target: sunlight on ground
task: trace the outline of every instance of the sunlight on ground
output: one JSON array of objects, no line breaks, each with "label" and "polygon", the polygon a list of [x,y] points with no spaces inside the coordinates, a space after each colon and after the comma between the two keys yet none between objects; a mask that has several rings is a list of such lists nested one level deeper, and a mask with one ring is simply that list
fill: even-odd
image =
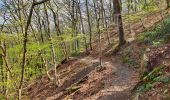
[{"label": "sunlight on ground", "polygon": [[107,89],[101,91],[102,93],[106,93],[113,92],[111,93],[116,92],[120,92],[130,88],[130,87],[126,85],[122,86],[121,86],[115,85],[117,86],[112,86],[107,88]]}]

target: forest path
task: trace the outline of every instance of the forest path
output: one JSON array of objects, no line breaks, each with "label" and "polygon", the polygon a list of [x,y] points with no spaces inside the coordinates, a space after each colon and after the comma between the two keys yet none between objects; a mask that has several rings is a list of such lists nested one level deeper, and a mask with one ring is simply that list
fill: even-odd
[{"label": "forest path", "polygon": [[[115,56],[109,57],[103,57],[103,67],[105,67],[105,69],[104,70],[100,72],[96,72],[95,68],[98,66],[97,62],[99,62],[98,58],[95,56],[85,56],[77,61],[86,64],[87,67],[80,71],[75,75],[73,75],[76,81],[73,82],[72,77],[68,80],[72,80],[72,81],[66,83],[70,85],[65,85],[63,90],[61,90],[57,93],[46,98],[46,100],[71,100],[69,99],[78,100],[130,100],[131,96],[131,91],[134,87],[137,82],[139,81],[138,76],[139,78],[137,71],[136,73],[133,69],[129,68],[121,63],[119,59]],[[74,92],[68,93],[66,93],[64,92],[66,88],[70,87],[74,84],[76,83],[85,76],[87,76],[87,79],[81,83],[79,84],[74,85],[73,87],[77,86],[81,87],[79,89]],[[91,68],[91,70],[87,70],[90,68]],[[80,64],[79,67],[81,67]],[[72,82],[71,83],[71,84],[68,83]]]},{"label": "forest path", "polygon": [[[135,85],[138,81],[138,73],[136,72],[132,69],[122,64],[117,56],[107,57],[103,56],[103,67],[105,67],[104,71],[98,72],[94,69],[99,65],[99,60],[96,54],[92,56],[87,56],[71,61],[61,67],[63,67],[63,69],[61,69],[59,73],[63,73],[58,77],[60,77],[60,81],[62,85],[60,87],[56,87],[48,80],[46,75],[42,77],[39,81],[37,79],[36,81],[33,85],[29,86],[28,91],[29,98],[33,99],[34,100],[71,100],[69,99],[78,100],[128,100],[130,99],[131,91]],[[71,87],[80,87],[78,90],[69,92],[68,91],[67,89]],[[83,80],[83,82],[78,83],[80,82],[79,81]],[[85,80],[82,78],[86,77]]]},{"label": "forest path", "polygon": [[[47,75],[42,76],[40,79],[38,79],[27,87],[27,94],[31,100],[71,100],[69,99],[78,100],[130,100],[131,95],[131,91],[136,84],[139,80],[139,76],[137,72],[121,63],[121,61],[119,57],[115,55],[111,55],[108,57],[104,56],[103,59],[103,65],[106,69],[100,72],[96,72],[95,68],[98,66],[99,58],[99,45],[97,40],[93,44],[93,50],[89,56],[86,55],[72,60],[61,66],[58,70],[61,86],[59,87],[55,87],[50,81],[47,76]],[[131,25],[132,31],[133,32],[135,32],[135,35],[142,32],[151,27],[162,20],[162,15],[161,17],[160,12],[157,13],[149,15],[148,16],[143,22],[145,25],[145,30],[142,26],[142,23],[140,22],[135,23]],[[105,40],[107,39],[105,34],[101,34],[103,35],[101,47],[102,46],[103,55],[108,51],[111,49],[108,45],[107,41]],[[109,30],[111,38],[111,41],[117,42],[117,29],[114,28]],[[126,36],[127,40],[132,41],[130,40],[134,38],[134,34],[129,34],[128,29],[128,25],[125,24],[125,28]],[[71,87],[81,87],[77,89],[79,90],[68,92],[68,88],[70,88]],[[50,75],[54,75],[52,70]],[[83,82],[78,82],[83,78]],[[163,13],[170,12],[168,9],[166,12]]]},{"label": "forest path", "polygon": [[[95,72],[95,70],[91,72],[88,76],[88,79],[86,83],[82,85],[80,89],[74,93],[66,97],[64,100],[72,99],[75,100],[131,100],[131,91],[139,80],[139,76],[137,72],[130,68],[129,68],[121,63],[119,59],[115,56],[111,56],[113,57],[103,57],[103,67],[107,68],[101,72]],[[94,56],[94,60],[96,59]]]},{"label": "forest path", "polygon": [[117,56],[113,56],[110,58],[104,58],[103,61],[104,59],[103,65],[104,63],[104,67],[108,68],[108,72],[106,73],[111,73],[106,79],[102,80],[104,86],[102,90],[101,90],[95,94],[85,99],[92,100],[131,100],[131,91],[139,80],[139,76],[138,72],[137,72],[130,68],[124,65],[120,62],[119,58],[115,57]]}]

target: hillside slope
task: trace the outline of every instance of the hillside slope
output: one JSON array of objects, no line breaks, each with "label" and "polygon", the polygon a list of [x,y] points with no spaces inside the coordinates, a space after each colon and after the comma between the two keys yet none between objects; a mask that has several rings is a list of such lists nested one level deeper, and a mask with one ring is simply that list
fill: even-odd
[{"label": "hillside slope", "polygon": [[[111,40],[115,42],[113,44],[112,46],[108,46],[106,39],[106,34],[101,34],[103,35],[102,42],[102,49],[104,57],[103,58],[103,64],[104,68],[100,73],[95,70],[98,65],[99,60],[98,57],[99,52],[98,45],[98,41],[96,40],[93,44],[93,51],[90,52],[90,55],[82,55],[79,57],[73,58],[65,64],[62,65],[58,70],[61,86],[59,87],[55,87],[50,81],[46,75],[45,75],[38,79],[27,87],[25,90],[26,95],[25,98],[30,98],[34,100],[66,100],[70,99],[79,100],[85,99],[86,100],[130,100],[131,98],[131,91],[139,81],[139,75],[138,71],[133,68],[128,67],[124,64],[122,62],[118,54],[113,54],[113,52],[114,48],[117,43],[118,38],[117,37],[117,28],[112,28],[112,26],[109,30],[110,36],[112,36]],[[126,37],[128,41],[133,41],[136,35],[144,31],[148,30],[152,27],[157,23],[161,21],[162,19],[162,15],[160,15],[160,12],[156,12],[158,13],[151,14],[146,17],[143,22],[145,22],[145,27],[142,27],[143,23],[139,22],[134,23],[131,25],[132,33],[130,34],[127,27],[129,25],[125,23],[125,27]],[[164,14],[165,13],[163,17],[166,17],[168,13],[169,15],[169,10],[164,11]],[[50,74],[53,75],[53,71],[50,71]],[[123,46],[122,49],[124,48]]]}]

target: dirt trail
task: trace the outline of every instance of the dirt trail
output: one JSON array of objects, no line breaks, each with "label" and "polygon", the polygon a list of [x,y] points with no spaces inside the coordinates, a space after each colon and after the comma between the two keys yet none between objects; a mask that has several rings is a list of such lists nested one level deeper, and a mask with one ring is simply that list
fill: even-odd
[{"label": "dirt trail", "polygon": [[111,70],[107,70],[112,72],[115,74],[110,74],[109,77],[104,80],[103,79],[104,88],[97,93],[85,99],[92,100],[131,100],[131,91],[134,87],[137,82],[139,81],[138,77],[138,73],[133,70],[122,64],[121,63],[117,58],[117,57],[112,56],[114,57],[109,58],[105,58],[104,61],[104,67],[108,68]]},{"label": "dirt trail", "polygon": [[[69,99],[78,100],[131,100],[131,91],[139,80],[139,76],[137,72],[121,63],[119,57],[115,55],[115,56],[112,55],[108,57],[103,57],[103,65],[106,69],[100,72],[96,72],[95,68],[98,66],[99,59],[98,58],[99,49],[98,48],[98,43],[94,43],[93,46],[94,50],[91,52],[91,56],[83,56],[79,58],[72,60],[65,64],[61,66],[61,69],[59,69],[60,79],[62,86],[58,87],[55,87],[48,79],[46,75],[45,75],[34,83],[27,87],[27,94],[31,100],[71,100]],[[160,21],[161,19],[159,13],[156,13],[157,17],[153,16],[153,15],[146,20],[145,21],[146,28],[151,27],[156,23]],[[140,22],[133,25],[132,26],[132,30],[136,32],[136,34],[137,34],[145,30],[144,28],[143,30]],[[104,53],[110,50],[107,43],[105,35],[103,36],[102,45],[103,55],[105,54]],[[69,92],[68,93],[67,89],[72,86],[76,86],[80,87],[78,90]],[[111,31],[110,35],[114,37],[111,38],[112,41],[116,41],[115,36],[116,29],[111,29]],[[128,39],[133,38],[135,37],[130,35],[132,34],[127,35]],[[80,80],[84,78],[85,77],[84,81],[78,84],[77,84]],[[148,21],[152,18],[152,22]],[[50,73],[53,74],[53,72]]]},{"label": "dirt trail", "polygon": [[[67,76],[62,76],[61,82],[62,84],[63,85],[57,88],[52,84],[48,81],[49,82],[43,81],[47,79],[41,79],[42,81],[40,82],[37,80],[38,83],[31,86],[32,88],[29,89],[29,94],[31,99],[36,100],[66,100],[70,99],[77,100],[122,100],[128,100],[129,97],[130,99],[130,92],[131,90],[135,85],[138,81],[138,73],[133,70],[125,66],[120,63],[118,58],[114,56],[110,57],[104,57],[103,60],[103,65],[106,69],[100,72],[96,72],[95,68],[98,66],[98,58],[95,56],[86,56],[72,62],[68,65],[66,65],[68,68],[67,72],[69,72]],[[84,77],[87,76],[87,80],[80,84],[77,85],[81,87],[78,91],[70,93],[66,92],[66,89],[70,87],[77,82],[82,78]],[[65,69],[60,71],[62,72],[66,72]],[[76,72],[71,72],[73,70]],[[79,69],[76,68],[79,67]]]},{"label": "dirt trail", "polygon": [[[103,60],[103,66],[107,69],[99,73],[97,73],[94,71],[89,74],[89,78],[88,80],[77,93],[72,94],[69,98],[76,100],[114,100],[130,100],[131,94],[131,90],[139,80],[138,77],[138,73],[122,64],[113,56],[114,57],[105,57]],[[67,98],[65,98],[65,100],[69,99]]]},{"label": "dirt trail", "polygon": [[[130,96],[131,90],[135,85],[138,81],[138,73],[131,69],[121,64],[117,58],[118,57],[112,56],[114,57],[104,57],[103,60],[103,65],[106,69],[101,72],[98,72],[97,74],[96,70],[86,70],[88,73],[88,80],[86,80],[86,82],[80,85],[81,87],[79,90],[70,94],[65,94],[61,93],[61,92],[55,95],[53,95],[45,99],[50,100],[66,100],[70,99],[77,100],[130,100]],[[99,62],[96,59],[96,57],[89,56],[81,59],[79,60],[82,62],[86,62],[90,64],[86,66],[91,66],[91,63]],[[82,72],[80,72],[82,76],[76,77],[79,78],[79,79],[84,76],[87,75],[86,71],[84,75]],[[96,66],[92,67],[95,68]]]}]

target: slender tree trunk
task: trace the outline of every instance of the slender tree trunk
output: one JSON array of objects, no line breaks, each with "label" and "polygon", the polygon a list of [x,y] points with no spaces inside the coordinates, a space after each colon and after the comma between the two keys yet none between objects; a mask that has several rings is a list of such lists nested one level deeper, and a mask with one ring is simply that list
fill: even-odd
[{"label": "slender tree trunk", "polygon": [[44,8],[46,17],[47,25],[47,31],[49,36],[49,40],[51,45],[50,44],[51,48],[52,55],[52,59],[54,66],[53,64],[54,68],[55,75],[54,79],[54,83],[57,87],[59,84],[59,82],[57,72],[57,63],[56,59],[57,57],[55,52],[55,48],[52,40],[53,39],[51,35],[50,26],[49,18],[46,6],[44,3]]},{"label": "slender tree trunk", "polygon": [[23,54],[21,68],[21,78],[18,91],[18,100],[21,100],[22,91],[22,87],[24,79],[24,74],[26,59],[27,46],[28,34],[28,30],[29,26],[31,23],[32,16],[34,7],[37,5],[41,4],[48,1],[49,0],[44,0],[39,2],[35,2],[35,0],[33,0],[33,2],[29,12],[29,14],[25,28],[24,36],[22,37],[24,37],[23,44]]},{"label": "slender tree trunk", "polygon": [[44,39],[42,29],[42,25],[39,11],[41,10],[39,10],[40,8],[39,6],[37,11],[34,12],[37,14],[37,20],[38,24],[37,22],[38,30],[40,33],[41,42],[44,43]]},{"label": "slender tree trunk", "polygon": [[[21,9],[20,4],[20,0],[17,0],[18,1],[17,5],[19,10],[18,11],[18,17],[20,22],[21,32],[23,33],[24,32],[24,28],[22,20],[23,20],[21,13],[21,11],[20,7]],[[15,0],[14,0],[14,1],[15,1]]]},{"label": "slender tree trunk", "polygon": [[[54,25],[55,25],[56,33],[57,33],[57,35],[59,38],[62,41],[61,46],[63,48],[64,56],[65,56],[66,61],[68,61],[69,58],[68,52],[67,52],[67,46],[66,46],[66,43],[64,41],[63,37],[61,37],[61,30],[60,30],[59,20],[57,16],[58,15],[58,12],[56,14],[52,7],[50,3],[50,9],[51,9],[53,16],[53,19],[54,19]],[[56,15],[57,14],[57,15]]]},{"label": "slender tree trunk", "polygon": [[33,14],[34,2],[31,7],[29,15],[25,29],[24,37],[23,46],[23,55],[21,69],[21,78],[19,88],[18,95],[18,99],[21,100],[22,91],[22,87],[24,78],[24,73],[26,60],[26,56],[27,48],[26,50],[27,44],[27,37],[28,33],[27,35],[28,31],[28,28],[31,22],[32,12]]},{"label": "slender tree trunk", "polygon": [[[80,5],[80,0],[79,1],[78,6],[78,10],[79,12],[81,25],[82,31],[83,34],[86,35],[84,27],[83,19],[81,10]],[[88,52],[87,43],[86,36],[84,36],[83,39],[84,39],[84,43],[86,51],[86,54]]]},{"label": "slender tree trunk", "polygon": [[105,22],[104,15],[104,10],[103,3],[104,5],[103,0],[100,0],[101,10],[101,14],[100,12],[101,16],[102,21],[101,19],[102,23],[102,27],[105,28],[105,24],[104,20]]},{"label": "slender tree trunk", "polygon": [[97,29],[98,36],[99,44],[99,61],[100,65],[99,66],[99,70],[98,68],[99,71],[102,70],[103,66],[102,61],[102,52],[101,39],[101,34],[100,27],[101,15],[102,11],[101,13],[101,5],[100,7],[97,3],[97,8],[99,8],[98,12],[97,23],[97,27],[96,25]]},{"label": "slender tree trunk", "polygon": [[99,42],[99,56],[100,68],[104,67],[103,66],[102,61],[102,53],[101,40],[101,34],[99,26],[100,22],[100,14],[99,16],[98,20],[97,24],[98,22],[97,26],[97,30],[99,37],[98,36]]},{"label": "slender tree trunk", "polygon": [[[71,13],[69,14],[71,14],[72,28],[72,35],[74,39],[76,35],[76,24],[75,11],[75,0],[71,0],[73,1],[70,3],[72,3],[71,6]],[[72,48],[75,52],[76,50],[76,44],[75,40],[74,40]]]},{"label": "slender tree trunk", "polygon": [[89,44],[90,48],[91,51],[92,49],[92,34],[91,27],[90,16],[88,4],[88,0],[84,1],[86,2],[86,9],[88,21],[88,24],[90,37],[89,43],[90,42]]},{"label": "slender tree trunk", "polygon": [[[45,52],[41,50],[38,51],[40,53],[39,56],[41,57],[41,60],[43,62],[43,65],[41,65],[45,67],[45,71],[46,71],[46,73],[49,79],[52,80],[52,78],[48,72],[49,70],[48,70],[48,65],[47,64],[46,58],[42,56],[42,54],[41,53],[45,54]],[[37,19],[38,19],[38,22],[37,25],[39,29],[38,29],[41,34],[40,33],[41,41],[44,44],[44,37],[43,37],[43,33],[42,32],[41,18],[40,18],[40,14],[39,14],[39,7],[38,10],[36,11],[36,14],[37,14]],[[37,41],[38,45],[40,44],[39,41]],[[46,30],[46,28],[43,29]],[[43,24],[43,25],[45,25]],[[44,26],[45,27],[45,26]]]},{"label": "slender tree trunk", "polygon": [[166,0],[167,6],[166,8],[168,8],[166,9],[170,8],[170,1],[168,0]]},{"label": "slender tree trunk", "polygon": [[128,13],[128,23],[129,25],[128,24],[129,28],[129,33],[131,34],[132,33],[131,29],[130,16],[130,0],[126,1],[129,3],[127,3]]},{"label": "slender tree trunk", "polygon": [[[1,47],[0,54],[0,61],[1,73],[2,77],[1,75],[2,82],[4,85],[6,81],[6,85],[5,87],[3,84],[2,88],[2,92],[4,96],[5,94],[5,98],[8,100],[8,84],[9,76],[9,72],[11,72],[9,66],[9,64],[7,60],[7,54],[5,41],[0,40],[0,49]],[[4,16],[4,21],[1,27],[0,32],[3,31],[6,20],[5,12],[6,13],[5,11]],[[5,69],[4,67],[6,67],[6,71]],[[6,72],[6,75],[5,73]],[[6,80],[5,79],[6,77]]]},{"label": "slender tree trunk", "polygon": [[109,46],[111,44],[110,41],[110,36],[108,30],[108,25],[107,21],[106,12],[103,5],[103,0],[100,0],[101,4],[102,13],[103,13],[104,17],[103,21],[104,19],[105,28],[107,33],[106,34],[107,39]]},{"label": "slender tree trunk", "polygon": [[[6,98],[8,98],[8,84],[7,84],[9,79],[9,72],[11,73],[9,64],[7,58],[6,44],[5,41],[0,41],[1,44],[0,44],[1,50],[2,50],[2,60],[3,60],[3,65],[4,65],[4,67],[6,67],[6,70],[4,68],[2,68],[2,71],[5,71],[1,73],[3,74],[3,82],[6,83],[6,86],[3,86],[4,91],[3,91]],[[6,72],[6,73],[3,73]],[[3,67],[3,66],[2,67]]]},{"label": "slender tree trunk", "polygon": [[[93,0],[93,3],[95,16],[96,24],[98,20],[96,19],[98,18],[97,15],[97,6],[96,8],[97,4],[96,6],[96,0]],[[96,25],[97,27],[97,24]]]},{"label": "slender tree trunk", "polygon": [[6,76],[6,85],[5,96],[7,100],[8,100],[8,91],[9,91],[8,87],[10,78],[10,74],[9,71],[7,71]]},{"label": "slender tree trunk", "polygon": [[113,10],[114,12],[113,7],[112,1],[114,0],[109,0],[109,10],[110,16],[109,14],[110,20],[110,25],[114,22],[113,18],[115,17],[113,16],[114,14]]},{"label": "slender tree trunk", "polygon": [[[78,35],[78,23],[77,25],[78,21],[78,6],[76,4],[76,10],[75,8],[76,12],[75,11],[76,15],[75,17],[76,23],[76,25],[75,30],[76,28],[75,32],[75,36],[77,37]],[[76,37],[75,42],[75,49],[78,50],[79,46],[79,42],[77,38]]]},{"label": "slender tree trunk", "polygon": [[[1,62],[0,68],[1,66],[1,81],[3,85],[5,82],[5,74],[4,73],[5,71],[3,67],[3,59]],[[1,92],[4,96],[5,94],[5,88],[4,84],[1,88]],[[0,59],[1,59],[1,58],[0,57]]]},{"label": "slender tree trunk", "polygon": [[[1,82],[4,84],[5,82],[4,77],[5,79],[4,71],[5,73],[3,66],[4,61],[3,63],[3,57],[2,50],[0,50],[0,62],[1,76]],[[5,94],[5,86],[4,85],[1,87],[1,91],[0,92],[2,92],[2,94]],[[1,40],[0,43],[1,45]]]}]

